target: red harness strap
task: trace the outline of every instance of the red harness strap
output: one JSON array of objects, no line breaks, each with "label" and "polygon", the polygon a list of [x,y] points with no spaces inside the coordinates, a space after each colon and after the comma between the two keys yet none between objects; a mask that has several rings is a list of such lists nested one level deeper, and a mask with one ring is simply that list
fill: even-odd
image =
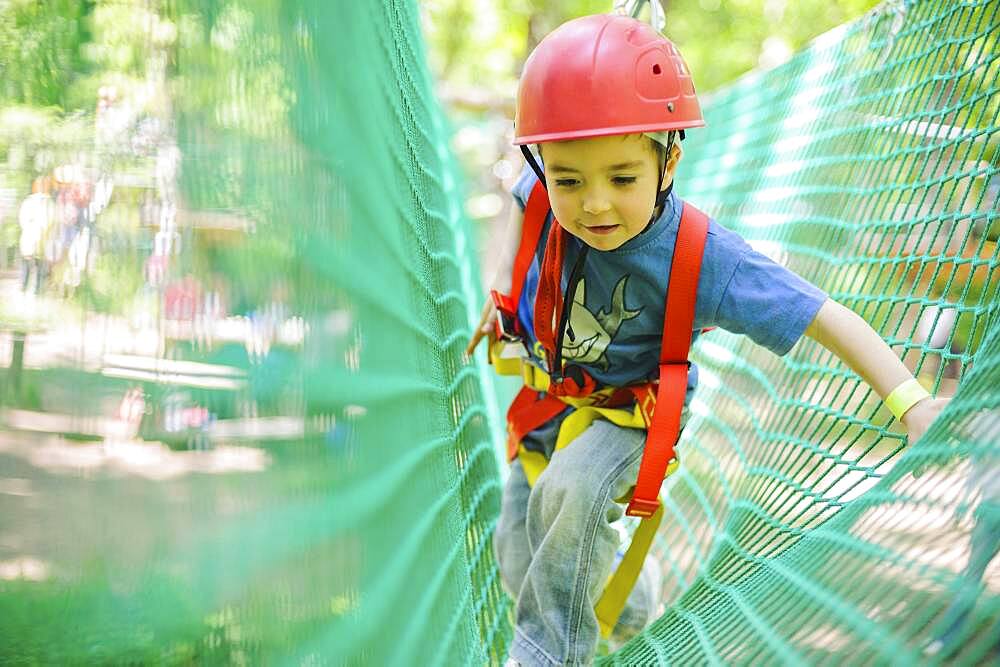
[{"label": "red harness strap", "polygon": [[708,228],[708,216],[684,202],[669,278],[660,353],[659,376],[655,405],[651,415],[646,444],[633,496],[626,511],[629,516],[651,516],[659,507],[658,495],[669,462],[674,456],[674,448],[680,432],[680,422],[686,395],[689,363],[688,358],[693,332],[697,289]]},{"label": "red harness strap", "polygon": [[495,305],[517,324],[517,311],[525,280],[533,260],[550,206],[545,188],[541,181],[537,181],[529,196],[524,212],[521,238],[512,271],[511,291],[509,295],[503,295],[496,291],[492,292]]},{"label": "red harness strap", "polygon": [[[550,371],[560,372],[564,370],[551,368],[558,362],[556,353],[559,325],[563,320],[563,311],[565,307],[572,307],[563,303],[562,276],[562,269],[565,253],[567,232],[554,220],[547,239],[539,274],[539,279],[534,308],[534,326],[537,340],[545,351]],[[585,397],[596,391],[596,381],[585,371],[582,375],[582,382],[568,375],[561,375],[549,386],[548,393],[558,397]],[[547,193],[543,193],[547,204]]]},{"label": "red harness strap", "polygon": [[[513,269],[510,295],[494,295],[495,301],[518,326],[517,312],[526,277],[533,261],[550,207],[544,184],[539,180],[533,188],[526,203],[522,226],[522,234]],[[507,412],[508,435],[507,440],[508,460],[513,461],[518,453],[518,446],[523,437],[552,419],[566,408],[566,404],[551,395],[543,394],[525,385],[512,402]],[[554,231],[562,231],[557,226]],[[550,237],[559,235],[550,233]]]},{"label": "red harness strap", "polygon": [[511,298],[513,302],[515,315],[518,306],[527,274],[533,261],[538,244],[550,206],[544,184],[539,180],[533,188],[525,207],[521,241],[518,250],[513,267]]},{"label": "red harness strap", "polygon": [[555,363],[556,340],[558,336],[557,328],[562,316],[563,298],[561,286],[562,266],[565,253],[565,233],[555,220],[548,236],[539,274],[539,280],[534,307],[534,325],[537,339],[541,346],[545,349],[550,370],[558,373],[562,369],[552,369],[551,364]]},{"label": "red harness strap", "polygon": [[517,457],[519,444],[525,435],[538,428],[555,417],[568,406],[558,399],[548,394],[542,394],[528,386],[524,386],[512,402],[507,413],[508,430],[507,435],[507,449],[508,461],[512,462]]}]

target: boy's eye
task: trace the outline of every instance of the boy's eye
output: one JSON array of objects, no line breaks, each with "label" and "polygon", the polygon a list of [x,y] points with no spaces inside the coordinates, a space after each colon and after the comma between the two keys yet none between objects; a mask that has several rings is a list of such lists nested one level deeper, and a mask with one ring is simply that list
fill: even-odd
[{"label": "boy's eye", "polygon": [[631,176],[617,176],[612,179],[616,185],[627,185],[635,183],[637,177]]},{"label": "boy's eye", "polygon": [[562,187],[570,187],[574,186],[579,183],[577,179],[572,179],[569,178],[565,179],[557,179],[555,182],[557,186]]}]

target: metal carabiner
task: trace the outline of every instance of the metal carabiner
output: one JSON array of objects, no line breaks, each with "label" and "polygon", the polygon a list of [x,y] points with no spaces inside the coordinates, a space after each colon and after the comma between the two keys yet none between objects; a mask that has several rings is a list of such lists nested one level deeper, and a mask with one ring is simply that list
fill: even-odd
[{"label": "metal carabiner", "polygon": [[643,6],[648,3],[650,7],[650,23],[655,30],[662,33],[665,29],[666,23],[665,13],[659,0],[614,0],[613,7],[614,13],[630,16],[633,18],[638,18]]}]

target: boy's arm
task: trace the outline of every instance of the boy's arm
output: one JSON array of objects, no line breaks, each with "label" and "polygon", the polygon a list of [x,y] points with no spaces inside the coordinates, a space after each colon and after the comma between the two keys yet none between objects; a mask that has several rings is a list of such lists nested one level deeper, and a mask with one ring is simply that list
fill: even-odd
[{"label": "boy's arm", "polygon": [[[489,287],[503,294],[508,294],[511,288],[513,267],[520,243],[523,225],[524,213],[517,204],[513,204],[509,215],[495,275]],[[493,331],[497,314],[491,298],[487,297],[481,315],[480,321],[473,333],[465,351],[466,355],[471,355],[481,339],[488,335]]]},{"label": "boy's arm", "polygon": [[490,287],[506,295],[511,288],[513,267],[520,244],[524,217],[524,211],[515,203],[510,206],[510,211],[495,275]]},{"label": "boy's arm", "polygon": [[[827,299],[806,331],[806,335],[818,342],[837,356],[872,387],[883,400],[902,383],[914,378],[902,362],[877,333],[857,314],[833,300]],[[935,399],[928,397],[919,401],[903,414],[901,421],[906,428],[910,442],[917,442],[948,402],[948,399]]]}]

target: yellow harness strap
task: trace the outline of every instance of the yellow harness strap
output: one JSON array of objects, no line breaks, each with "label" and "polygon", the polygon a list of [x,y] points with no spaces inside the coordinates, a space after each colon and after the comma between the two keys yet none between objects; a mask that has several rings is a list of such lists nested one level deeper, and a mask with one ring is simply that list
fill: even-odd
[{"label": "yellow harness strap", "polygon": [[600,598],[595,606],[595,610],[602,637],[606,639],[610,636],[620,616],[641,572],[644,562],[663,517],[662,497],[660,506],[652,516],[642,519],[634,534],[631,542],[616,570],[610,577]]},{"label": "yellow harness strap", "polygon": [[[652,515],[641,520],[619,565],[609,578],[595,608],[602,638],[608,638],[617,622],[641,572],[644,562],[663,517],[663,505],[661,500],[659,509]],[[555,451],[564,448],[580,435],[598,418],[603,418],[621,427],[646,429],[648,425],[642,410],[636,404],[633,409],[596,407],[588,404],[603,393],[612,393],[615,388],[609,388],[585,398],[559,397],[565,403],[575,408],[563,421],[558,432]],[[537,391],[547,391],[550,381],[548,374],[531,364],[522,362],[522,357],[502,357],[503,341],[498,341],[490,345],[490,361],[500,375],[521,375],[525,385]],[[532,488],[549,461],[539,452],[527,450],[522,443],[518,448],[518,458],[521,462],[528,483]],[[676,470],[679,461],[675,460],[666,468],[668,476]],[[630,498],[631,492],[616,502],[626,503]]]},{"label": "yellow harness strap", "polygon": [[508,345],[505,341],[496,339],[492,334],[489,336],[488,355],[489,363],[494,367],[494,371],[500,375],[514,376],[522,375],[522,367],[526,367],[535,368],[529,364],[521,362],[524,358],[522,354],[516,354],[518,347],[513,345]]}]

